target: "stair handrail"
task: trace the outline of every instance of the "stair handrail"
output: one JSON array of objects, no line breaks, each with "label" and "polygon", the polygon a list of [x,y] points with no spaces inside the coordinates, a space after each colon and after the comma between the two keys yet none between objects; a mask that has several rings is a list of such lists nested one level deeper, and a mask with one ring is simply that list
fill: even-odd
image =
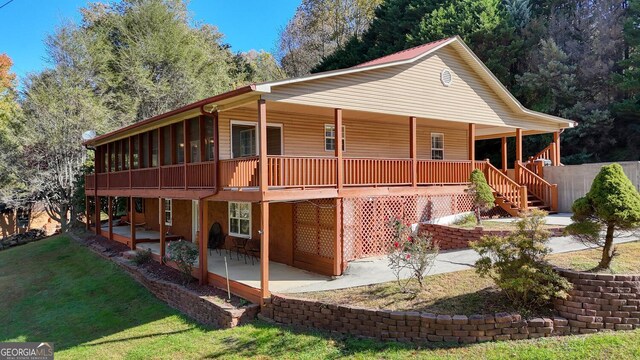
[{"label": "stair handrail", "polygon": [[525,185],[532,194],[542,200],[545,205],[550,207],[552,211],[557,211],[558,197],[557,184],[551,184],[543,178],[532,171],[519,161],[516,161],[514,168],[516,181],[519,184]]},{"label": "stair handrail", "polygon": [[487,163],[484,169],[487,182],[494,190],[499,195],[503,197],[519,209],[527,211],[527,187],[519,184],[510,178],[487,161]]}]

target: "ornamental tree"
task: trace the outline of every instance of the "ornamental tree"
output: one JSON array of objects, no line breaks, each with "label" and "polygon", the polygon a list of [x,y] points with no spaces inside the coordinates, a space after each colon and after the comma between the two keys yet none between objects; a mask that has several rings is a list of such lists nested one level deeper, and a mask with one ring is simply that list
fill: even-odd
[{"label": "ornamental tree", "polygon": [[491,187],[488,184],[483,173],[480,170],[476,169],[471,172],[470,179],[470,184],[466,192],[472,196],[473,200],[473,210],[478,224],[481,224],[481,211],[490,209],[493,205],[495,201]]},{"label": "ornamental tree", "polygon": [[629,230],[640,227],[640,195],[625,174],[621,165],[615,163],[610,165],[603,166],[593,182],[590,190],[585,196],[578,199],[572,205],[573,215],[571,219],[575,222],[566,228],[567,232],[584,243],[593,244],[602,248],[602,256],[596,270],[609,269],[612,260],[616,253],[616,248],[613,243],[615,232],[621,230]]}]

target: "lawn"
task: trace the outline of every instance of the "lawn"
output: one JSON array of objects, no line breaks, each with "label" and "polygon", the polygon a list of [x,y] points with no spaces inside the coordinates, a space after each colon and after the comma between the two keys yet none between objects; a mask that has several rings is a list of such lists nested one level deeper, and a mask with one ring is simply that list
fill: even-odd
[{"label": "lawn", "polygon": [[209,357],[217,358],[310,359],[356,358],[360,359],[379,358],[399,359],[404,358],[477,358],[500,359],[536,358],[543,359],[608,358],[627,359],[640,357],[640,331],[512,342],[478,344],[466,346],[426,348],[368,340],[332,337],[325,333],[301,332],[257,321],[252,324],[229,330],[216,330],[200,326],[159,301],[116,266],[98,257],[67,237],[60,236],[0,252],[0,291],[4,303],[0,310],[0,341],[55,341],[56,359],[75,359],[128,358],[135,359],[158,358],[185,359]]},{"label": "lawn", "polygon": [[[426,290],[416,295],[401,292],[398,285],[395,281],[384,283],[337,290],[308,293],[304,293],[304,297],[341,304],[351,304],[360,306],[380,309],[403,310],[416,310],[441,314],[487,314],[506,311],[516,311],[505,298],[495,285],[491,279],[483,278],[476,274],[474,270],[464,270],[451,273],[433,275],[426,278]],[[600,259],[601,251],[596,249],[549,255],[548,259],[553,264],[578,270],[586,270],[594,268]],[[640,273],[640,242],[632,242],[618,245],[619,256],[615,258],[610,272],[617,273]]]},{"label": "lawn", "polygon": [[[483,220],[481,221],[481,225],[478,225],[477,224],[475,216],[472,214],[463,217],[449,226],[461,228],[466,229],[474,229],[479,226],[480,226],[485,230],[508,230],[513,231],[517,229],[516,222],[517,219],[509,219],[509,221]],[[550,229],[554,229],[560,227],[557,225],[546,225],[545,223],[544,228]]]}]

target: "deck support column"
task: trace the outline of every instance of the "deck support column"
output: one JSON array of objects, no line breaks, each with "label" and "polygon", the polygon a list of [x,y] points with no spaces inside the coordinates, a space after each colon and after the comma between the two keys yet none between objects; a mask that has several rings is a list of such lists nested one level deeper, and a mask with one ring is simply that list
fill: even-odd
[{"label": "deck support column", "polygon": [[552,159],[552,165],[555,166],[559,166],[561,162],[560,157],[560,131],[557,131],[553,133],[553,142],[555,145],[555,151],[553,155],[554,159],[553,161]]},{"label": "deck support column", "polygon": [[336,186],[339,191],[343,189],[344,178],[343,171],[344,173],[343,152],[342,144],[343,132],[343,128],[342,109],[337,107],[334,111],[334,118],[335,140],[335,145],[336,169]]},{"label": "deck support column", "polygon": [[136,250],[136,236],[135,215],[135,204],[134,197],[130,197],[129,199],[130,205],[129,203],[130,213],[130,237],[131,235],[130,242],[131,242],[130,246],[131,250]]},{"label": "deck support column", "polygon": [[159,200],[159,205],[158,209],[159,217],[159,221],[160,243],[160,263],[165,263],[166,249],[166,240],[165,205],[165,198],[160,197]]},{"label": "deck support column", "polygon": [[[94,206],[95,226],[95,234],[98,235],[100,234],[100,199],[98,195],[94,196],[94,202],[95,202]],[[94,174],[94,177],[97,177],[97,174]]]},{"label": "deck support column", "polygon": [[259,187],[261,194],[262,198],[268,189],[268,169],[267,146],[267,130],[266,107],[266,101],[263,99],[258,99],[258,114],[259,150]]},{"label": "deck support column", "polygon": [[410,142],[410,153],[409,155],[411,159],[411,168],[412,186],[417,187],[418,180],[417,165],[417,124],[416,117],[409,117]]},{"label": "deck support column", "polygon": [[470,161],[470,173],[474,170],[475,166],[474,167],[474,163],[476,155],[475,146],[476,128],[475,124],[471,123],[470,123],[468,127],[468,157]]},{"label": "deck support column", "polygon": [[208,283],[208,230],[209,226],[208,215],[208,201],[203,199],[199,201],[199,207],[198,205],[199,215],[199,223],[200,229],[199,233],[200,253],[200,257],[199,261],[201,273],[200,278],[200,284],[203,285]]},{"label": "deck support column", "polygon": [[341,275],[344,267],[343,264],[343,234],[342,211],[342,198],[335,198],[335,223],[336,227],[335,240],[335,251],[334,258],[333,275],[337,276]]},{"label": "deck support column", "polygon": [[502,137],[501,140],[501,156],[502,168],[502,172],[506,174],[507,173],[508,165],[508,146],[507,137]]},{"label": "deck support column", "polygon": [[261,224],[260,243],[260,274],[261,286],[260,291],[261,301],[261,305],[264,305],[264,300],[270,296],[269,285],[269,202],[261,201],[260,204]]},{"label": "deck support column", "polygon": [[86,196],[85,194],[85,200],[86,226],[86,230],[89,231],[90,229],[90,221],[91,217],[90,212],[90,207],[89,196]]},{"label": "deck support column", "polygon": [[108,238],[109,240],[113,240],[113,213],[112,209],[113,205],[113,198],[109,195],[107,198],[107,202],[108,212],[107,210],[108,218]]}]

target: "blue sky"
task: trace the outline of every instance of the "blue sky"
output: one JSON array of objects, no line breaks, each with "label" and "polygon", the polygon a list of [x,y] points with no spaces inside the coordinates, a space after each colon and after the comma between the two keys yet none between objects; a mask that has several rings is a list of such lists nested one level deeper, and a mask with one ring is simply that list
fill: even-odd
[{"label": "blue sky", "polygon": [[[47,35],[53,32],[58,25],[68,20],[77,22],[81,18],[78,9],[85,6],[88,0],[14,0],[0,10],[0,53],[7,53],[14,61],[13,70],[20,78],[30,72],[36,72],[47,66],[43,41]],[[275,47],[279,31],[293,15],[300,0],[191,0],[189,4],[194,20],[218,26],[219,30],[225,35],[224,41],[232,46],[233,51],[247,51],[252,49],[272,51]],[[0,0],[1,5],[9,0]]]}]

